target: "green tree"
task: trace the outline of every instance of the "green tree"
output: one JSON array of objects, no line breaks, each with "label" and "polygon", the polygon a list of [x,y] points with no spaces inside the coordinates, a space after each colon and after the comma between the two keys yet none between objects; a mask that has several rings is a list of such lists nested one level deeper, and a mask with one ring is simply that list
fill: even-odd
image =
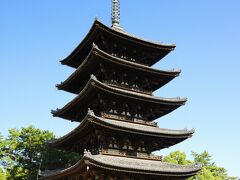
[{"label": "green tree", "polygon": [[53,133],[49,131],[43,131],[32,126],[19,130],[17,129],[10,129],[8,137],[4,140],[1,136],[0,150],[1,160],[1,165],[7,173],[7,179],[12,180],[10,179],[29,180],[36,179],[38,171],[40,166],[44,169],[52,168],[51,165],[63,165],[67,163],[75,163],[81,157],[75,153],[69,153],[57,150],[51,149],[47,149],[46,142],[54,139],[55,137]]},{"label": "green tree", "polygon": [[44,151],[42,158],[43,156],[41,167],[42,170],[52,170],[60,168],[65,168],[70,166],[74,164],[81,159],[81,155],[77,153],[69,152],[67,152],[55,149],[49,148],[47,148],[45,152]]},{"label": "green tree", "polygon": [[214,164],[212,161],[212,158],[207,151],[203,151],[205,152],[199,154],[195,152],[192,152],[192,156],[194,157],[194,162],[198,162],[203,164],[205,166],[215,165]]},{"label": "green tree", "polygon": [[176,152],[171,152],[168,156],[164,157],[164,161],[167,162],[176,164],[187,165],[195,163],[201,163],[203,166],[202,170],[195,176],[188,179],[191,180],[227,180],[225,179],[239,180],[239,178],[233,177],[229,177],[225,168],[219,167],[212,161],[212,157],[211,156],[207,151],[203,151],[205,152],[199,154],[195,152],[192,152],[192,155],[194,159],[193,161],[188,160],[185,153],[180,151],[174,151]]},{"label": "green tree", "polygon": [[164,161],[176,164],[185,165],[191,164],[192,162],[186,159],[186,155],[185,152],[177,151],[173,151],[175,152],[171,152],[168,156],[164,157]]},{"label": "green tree", "polygon": [[34,128],[33,126],[30,126],[26,128],[22,128],[20,131],[16,129],[10,129],[8,138],[5,140],[8,142],[6,148],[8,150],[6,155],[5,158],[11,159],[8,162],[5,166],[10,175],[13,179],[32,179],[36,178],[36,172],[40,165],[42,157],[41,155],[42,155],[45,149],[45,142],[50,140],[54,138],[54,134],[48,131],[42,131],[39,129]]},{"label": "green tree", "polygon": [[[4,148],[5,146],[5,141],[2,135],[0,133],[0,165],[2,164],[4,160],[4,156],[5,152]],[[1,166],[0,167],[0,179],[1,180],[5,180],[6,178],[5,172],[4,174],[2,167],[1,169]]]},{"label": "green tree", "polygon": [[[198,176],[197,174],[198,179],[202,179],[200,177],[204,176],[204,174],[212,174],[213,178],[217,180],[225,180],[227,177],[227,173],[226,169],[225,169],[221,167],[216,166],[216,165],[212,160],[212,158],[210,154],[206,151],[203,151],[205,152],[199,154],[195,152],[192,152],[192,156],[194,157],[194,162],[201,163],[202,163],[204,167],[201,173],[200,172]],[[206,172],[208,173],[205,173]]]},{"label": "green tree", "polygon": [[0,180],[6,180],[6,178],[5,174],[1,168],[0,169]]},{"label": "green tree", "polygon": [[189,178],[189,180],[218,180],[218,178],[214,177],[214,176],[208,168],[204,167],[202,169],[196,176]]}]

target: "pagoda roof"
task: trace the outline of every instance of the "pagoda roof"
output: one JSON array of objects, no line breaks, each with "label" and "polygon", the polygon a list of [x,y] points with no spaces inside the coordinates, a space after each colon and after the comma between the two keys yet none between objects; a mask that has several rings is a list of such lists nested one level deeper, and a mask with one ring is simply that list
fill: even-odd
[{"label": "pagoda roof", "polygon": [[61,117],[67,119],[72,120],[72,121],[76,120],[76,115],[79,110],[84,108],[87,110],[86,102],[88,104],[91,98],[96,98],[97,94],[101,92],[106,93],[109,95],[111,95],[121,99],[123,98],[127,98],[128,100],[132,100],[141,102],[147,104],[145,103],[150,103],[150,104],[163,107],[162,109],[163,111],[159,117],[167,114],[181,106],[184,105],[187,100],[187,98],[167,98],[157,97],[145,94],[138,93],[113,87],[112,87],[101,82],[97,80],[95,76],[91,75],[90,79],[83,89],[78,95],[77,97],[76,97],[62,108],[54,111],[52,111],[53,116]]},{"label": "pagoda roof", "polygon": [[92,43],[94,43],[98,37],[102,35],[102,33],[107,34],[107,36],[110,36],[122,42],[126,42],[128,45],[130,42],[132,47],[136,47],[142,49],[150,49],[152,53],[158,54],[157,55],[152,61],[150,65],[152,65],[165,56],[171,51],[175,49],[175,45],[169,45],[147,41],[129,34],[123,31],[120,31],[113,28],[110,28],[102,23],[98,20],[96,19],[93,24],[90,30],[86,36],[78,46],[72,52],[69,56],[59,62],[63,63],[61,64],[67,65],[71,67],[77,68],[82,62],[88,54],[92,46]]},{"label": "pagoda roof", "polygon": [[[146,77],[149,77],[150,81],[150,85],[153,91],[163,86],[174,78],[179,75],[181,71],[179,70],[164,71],[151,68],[148,66],[133,62],[127,61],[123,59],[119,58],[101,50],[95,45],[93,43],[93,46],[91,50],[86,58],[72,75],[63,82],[61,84],[57,85],[58,89],[59,89],[74,93],[79,93],[83,87],[83,84],[87,82],[88,80],[90,75],[94,73],[97,69],[98,68],[97,64],[103,62],[105,62],[119,69],[125,69],[126,71],[130,71],[134,72],[139,75]],[[150,79],[155,79],[153,80]]]},{"label": "pagoda roof", "polygon": [[132,122],[121,121],[102,118],[94,115],[93,111],[88,111],[88,113],[78,127],[77,127],[73,130],[67,134],[56,140],[49,142],[49,146],[56,148],[69,149],[65,147],[68,146],[74,146],[74,143],[81,141],[84,141],[83,137],[86,135],[86,131],[90,128],[92,128],[96,129],[96,127],[92,125],[101,126],[99,127],[105,128],[116,131],[117,132],[124,132],[134,134],[154,137],[158,138],[162,145],[162,149],[178,143],[185,140],[186,139],[192,137],[193,133],[194,133],[194,129],[190,130],[185,129],[181,130],[174,130],[161,128],[147,125],[139,124]]},{"label": "pagoda roof", "polygon": [[98,169],[105,170],[113,172],[124,173],[133,175],[137,175],[155,177],[165,177],[170,177],[176,179],[184,179],[191,176],[195,175],[202,169],[202,165],[198,164],[186,165],[180,165],[174,164],[158,161],[143,159],[132,158],[106,155],[93,155],[87,151],[81,160],[74,165],[68,168],[57,171],[48,171],[44,173],[40,173],[42,177],[50,180],[60,178],[68,175],[75,174],[85,174],[89,171]]}]

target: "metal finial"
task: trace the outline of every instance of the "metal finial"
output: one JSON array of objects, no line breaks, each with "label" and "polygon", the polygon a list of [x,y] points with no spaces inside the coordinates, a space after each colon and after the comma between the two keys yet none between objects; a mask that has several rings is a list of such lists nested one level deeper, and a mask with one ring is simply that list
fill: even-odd
[{"label": "metal finial", "polygon": [[119,30],[122,30],[122,27],[120,25],[120,0],[112,0],[112,28]]}]

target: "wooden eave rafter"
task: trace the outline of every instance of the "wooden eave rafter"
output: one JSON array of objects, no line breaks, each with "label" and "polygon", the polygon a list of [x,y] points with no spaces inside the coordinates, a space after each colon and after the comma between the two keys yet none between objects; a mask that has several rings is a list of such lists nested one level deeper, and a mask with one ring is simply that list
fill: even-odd
[{"label": "wooden eave rafter", "polygon": [[[81,104],[82,101],[85,96],[87,97],[96,93],[101,92],[107,93],[110,95],[116,96],[122,98],[127,98],[131,100],[133,100],[138,101],[155,104],[153,105],[170,106],[174,108],[168,112],[162,115],[164,115],[185,104],[187,100],[187,98],[168,98],[156,97],[148,95],[138,93],[120,89],[109,86],[97,80],[95,76],[91,75],[90,79],[78,96],[76,97],[62,108],[54,111],[52,111],[53,116],[63,117],[63,118],[71,120],[76,120],[74,119],[75,118],[69,117],[65,114],[69,114],[69,112],[75,106]],[[71,112],[70,114],[72,114],[75,112]]]},{"label": "wooden eave rafter", "polygon": [[[94,68],[96,63],[104,62],[118,66],[119,69],[124,68],[129,68],[129,71],[137,71],[141,74],[146,74],[148,78],[149,77],[153,77],[154,79],[161,80],[161,82],[154,82],[150,81],[151,86],[153,87],[152,91],[154,91],[163,86],[174,78],[178,76],[180,76],[179,75],[181,71],[179,70],[173,70],[167,71],[159,70],[143,65],[125,60],[111,55],[101,50],[95,45],[93,43],[93,46],[91,50],[86,58],[77,69],[75,72],[70,75],[70,77],[60,84],[57,85],[57,88],[63,90],[74,93],[79,93],[83,84],[82,83],[86,82],[86,78],[89,78],[90,75],[94,73],[90,69]],[[71,86],[76,87],[76,83],[78,87],[79,85],[79,90],[77,91],[71,88]]]},{"label": "wooden eave rafter", "polygon": [[126,122],[106,119],[95,116],[93,112],[89,111],[88,113],[82,121],[80,125],[70,132],[64,136],[58,139],[48,143],[50,147],[58,148],[63,147],[72,142],[72,143],[76,142],[76,139],[80,139],[84,141],[84,139],[80,138],[85,136],[84,130],[85,130],[89,127],[93,127],[92,124],[111,130],[122,133],[122,132],[129,133],[134,135],[138,135],[149,136],[162,139],[163,138],[168,139],[172,139],[175,143],[176,144],[188,138],[192,137],[193,133],[194,133],[194,129],[190,130],[185,129],[183,130],[177,130],[165,129],[157,127],[150,127],[146,125],[134,125],[134,122]]},{"label": "wooden eave rafter", "polygon": [[[163,58],[166,55],[171,51],[175,49],[176,45],[167,45],[144,40],[140,38],[138,38],[125,32],[119,31],[113,29],[108,27],[96,19],[93,24],[90,30],[86,36],[82,41],[72,52],[69,56],[59,62],[63,63],[62,64],[70,66],[76,68],[80,65],[87,55],[89,50],[91,49],[91,44],[95,41],[94,38],[99,35],[101,31],[108,33],[110,37],[111,36],[115,38],[123,40],[136,45],[136,47],[140,46],[144,48],[148,48],[156,52],[161,51],[165,51],[164,55],[159,58]],[[152,65],[158,61],[160,59],[156,59],[155,61],[150,64]],[[76,59],[77,55],[79,57]],[[85,53],[85,57],[84,56]]]}]

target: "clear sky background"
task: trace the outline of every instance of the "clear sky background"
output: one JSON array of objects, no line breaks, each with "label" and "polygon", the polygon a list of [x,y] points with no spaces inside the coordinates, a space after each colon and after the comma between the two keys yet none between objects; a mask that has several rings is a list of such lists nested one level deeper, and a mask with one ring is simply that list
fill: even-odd
[{"label": "clear sky background", "polygon": [[[154,66],[157,68],[166,70],[174,68],[182,70],[182,75],[154,93],[158,96],[169,97],[188,97],[188,103],[184,106],[158,120],[160,127],[177,129],[190,128],[195,128],[196,132],[193,138],[161,152],[161,154],[166,154],[174,150],[181,150],[186,152],[190,155],[192,151],[201,152],[207,149],[217,164],[228,169],[230,175],[240,176],[240,120],[239,116],[240,106],[240,0],[203,0],[199,1],[187,0],[121,0],[121,24],[127,32],[146,39],[167,43],[176,43],[177,49]],[[33,1],[28,0],[22,1],[16,0],[8,1],[0,0],[0,99],[0,131],[5,137],[9,128],[18,128],[27,126],[32,124],[36,127],[52,131],[58,136],[62,136],[79,124],[51,117],[50,110],[64,105],[74,97],[72,94],[56,90],[55,85],[64,80],[72,73],[74,69],[60,65],[59,60],[67,56],[82,40],[90,28],[96,16],[104,23],[110,26],[110,20],[111,0],[90,0],[86,1],[78,0],[49,0]]]}]

